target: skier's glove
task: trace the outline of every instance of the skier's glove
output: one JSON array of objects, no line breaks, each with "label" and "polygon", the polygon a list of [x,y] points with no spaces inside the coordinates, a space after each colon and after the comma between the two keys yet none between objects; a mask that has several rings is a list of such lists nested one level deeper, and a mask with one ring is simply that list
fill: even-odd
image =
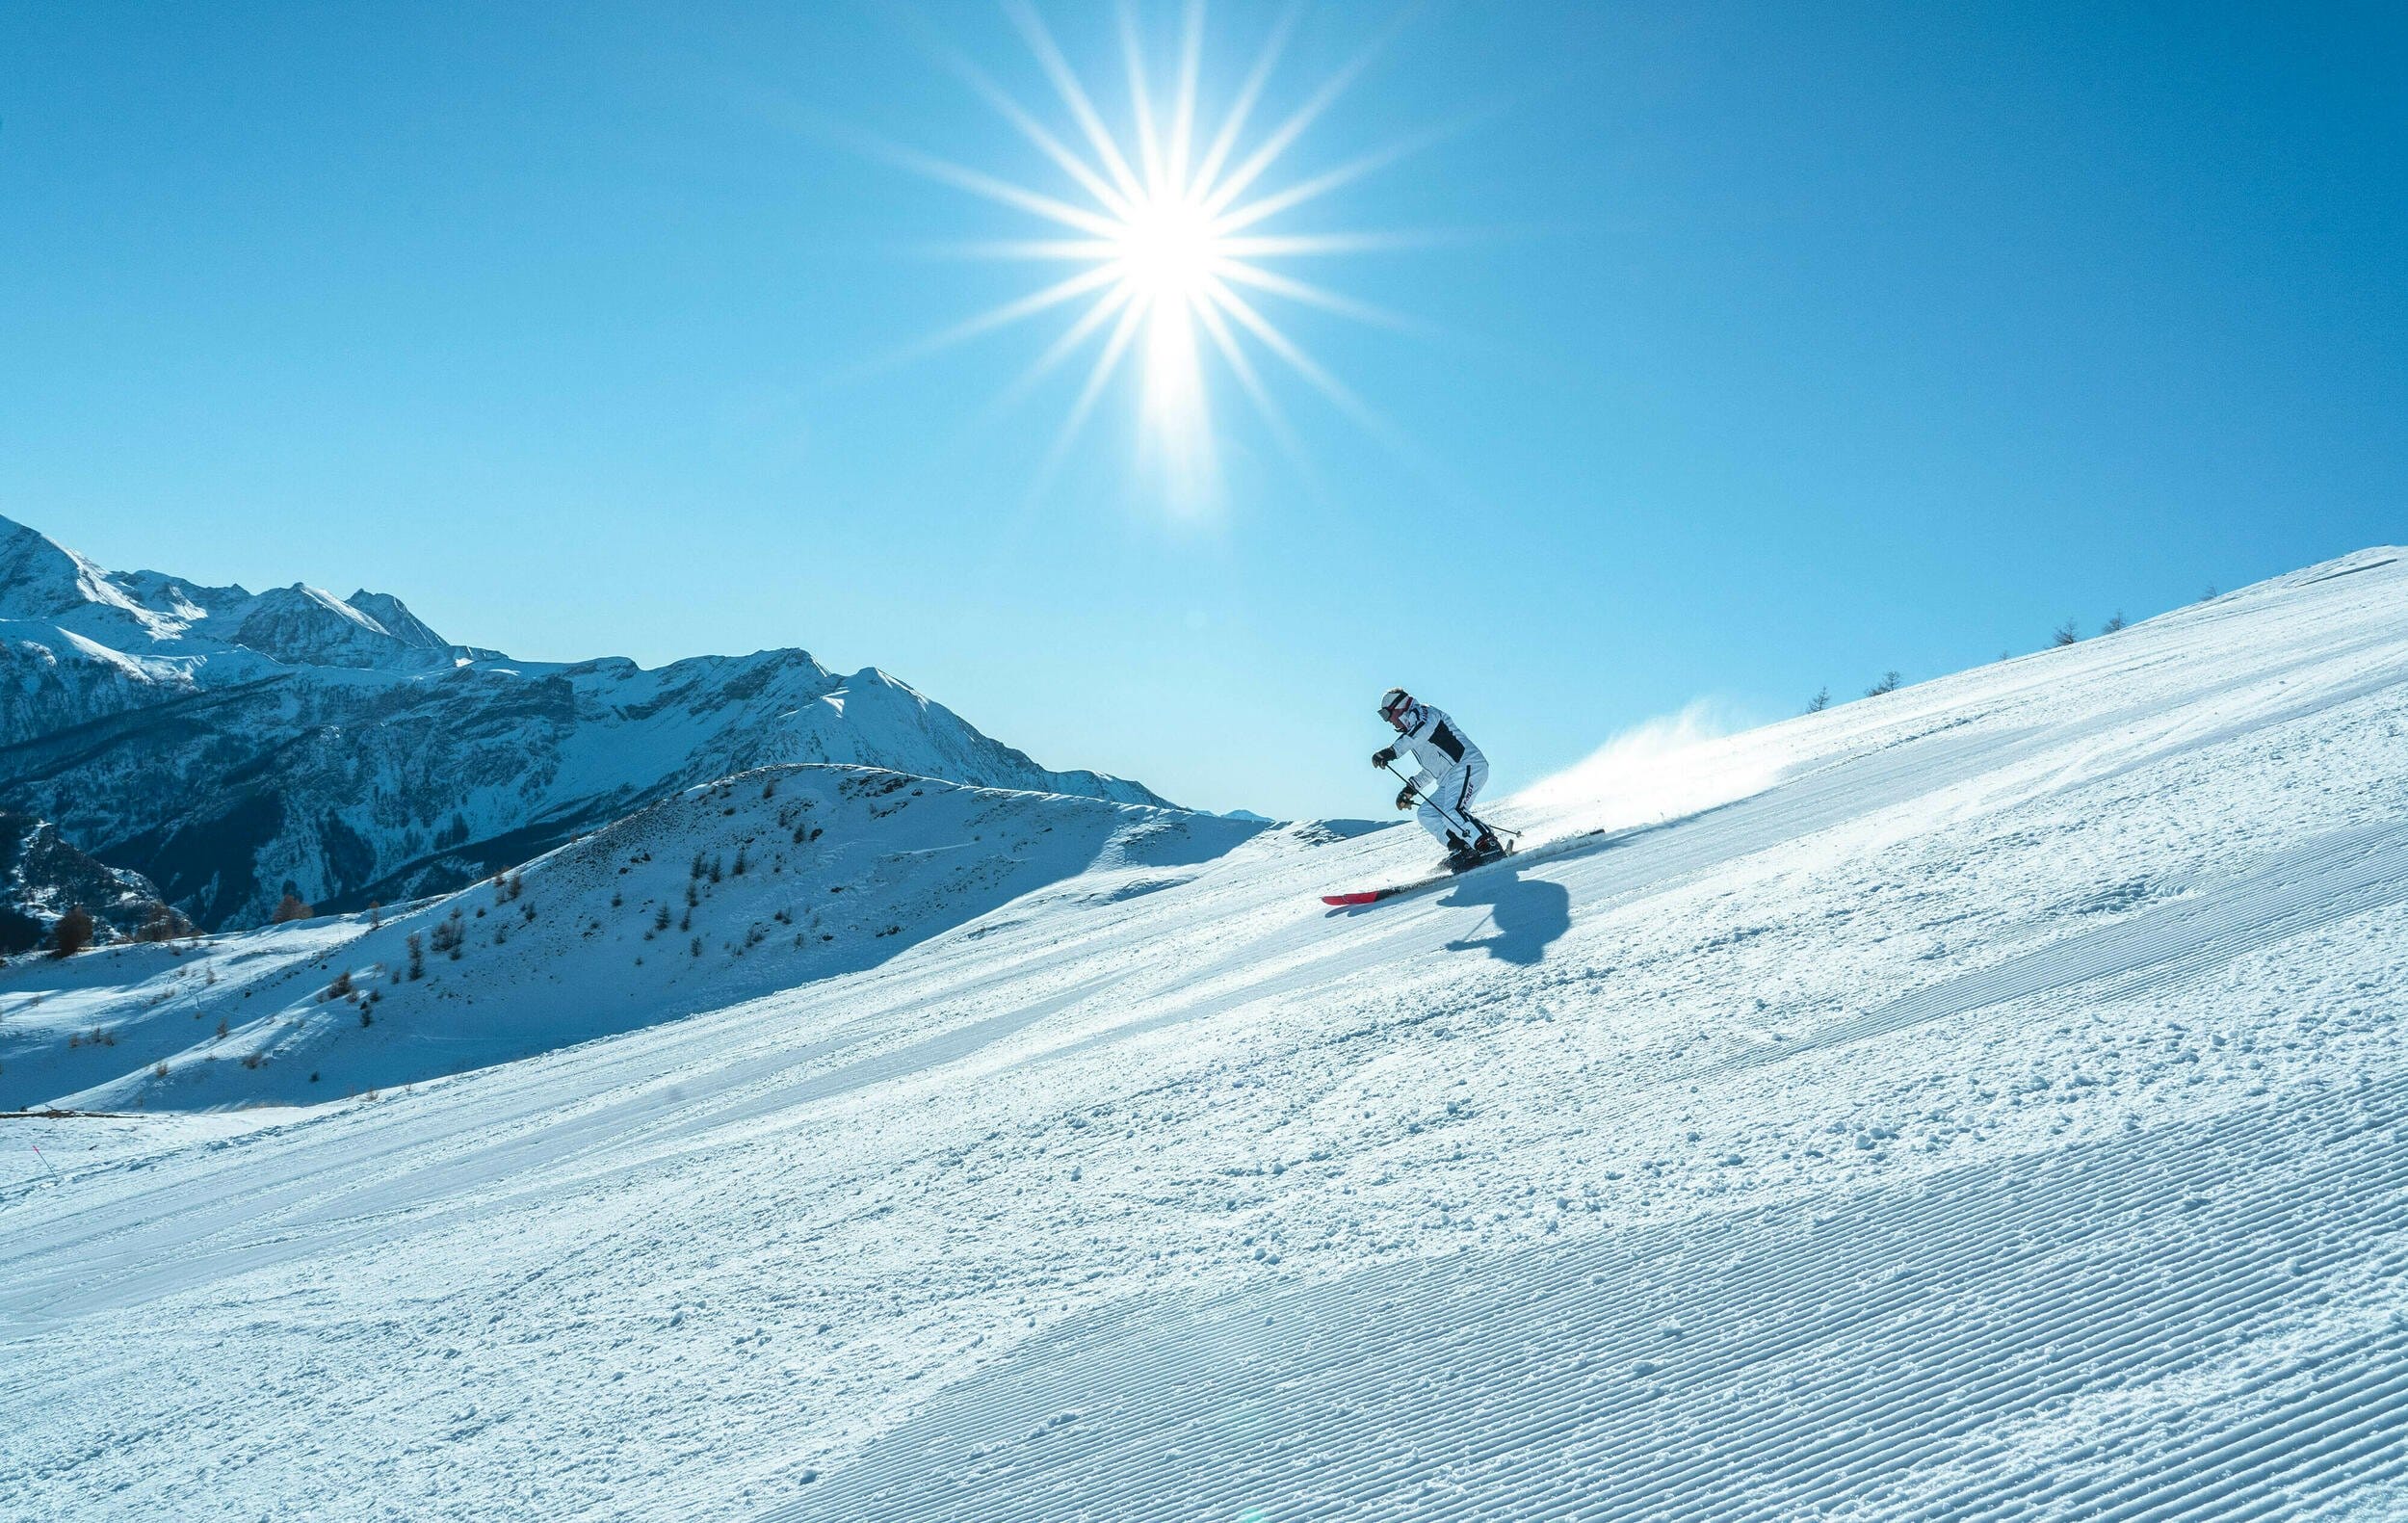
[{"label": "skier's glove", "polygon": [[1396,808],[1400,811],[1412,808],[1417,801],[1416,791],[1412,784],[1408,783],[1399,794],[1396,801]]},{"label": "skier's glove", "polygon": [[1397,758],[1398,752],[1394,748],[1385,748],[1373,754],[1373,764],[1375,769],[1385,769]]}]

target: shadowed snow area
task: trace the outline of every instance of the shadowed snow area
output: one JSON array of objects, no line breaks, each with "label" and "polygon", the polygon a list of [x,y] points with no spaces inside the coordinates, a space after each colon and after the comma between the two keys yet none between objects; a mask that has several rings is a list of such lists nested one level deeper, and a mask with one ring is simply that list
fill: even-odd
[{"label": "shadowed snow area", "polygon": [[[1531,832],[1524,856],[1421,895],[1335,911],[1316,896],[1418,877],[1430,851],[1418,832],[1288,829],[1148,847],[1112,828],[1010,816],[1030,847],[1086,828],[1071,867],[961,901],[875,965],[796,963],[795,926],[696,971],[689,933],[667,932],[698,1012],[622,1030],[615,1001],[667,1011],[648,944],[561,912],[607,892],[701,914],[731,947],[773,901],[693,862],[807,790],[756,775],[684,796],[654,839],[597,837],[526,869],[536,921],[429,973],[477,997],[408,1017],[468,1040],[582,1019],[603,1039],[310,1110],[0,1121],[0,1513],[12,1517],[1086,1519],[2395,1516],[2408,1502],[2408,564],[2374,550],[2086,642],[1733,737],[1667,729],[1619,747],[1499,814]],[[406,1021],[380,950],[381,1003],[294,1000],[380,932],[288,927],[260,1073],[318,1063]],[[189,1055],[88,1091],[171,1105]],[[224,985],[258,941],[209,943]],[[0,1035],[45,1018],[10,986]]]},{"label": "shadowed snow area", "polygon": [[0,976],[0,1109],[46,1103],[71,1109],[205,1108],[273,1101],[305,1105],[526,1057],[877,964],[911,945],[1063,879],[1078,878],[1086,894],[1129,895],[1177,882],[1263,827],[1215,816],[1077,797],[980,789],[869,768],[807,765],[761,769],[666,800],[493,880],[381,917],[365,913],[172,945],[119,945],[67,962],[23,958]]}]

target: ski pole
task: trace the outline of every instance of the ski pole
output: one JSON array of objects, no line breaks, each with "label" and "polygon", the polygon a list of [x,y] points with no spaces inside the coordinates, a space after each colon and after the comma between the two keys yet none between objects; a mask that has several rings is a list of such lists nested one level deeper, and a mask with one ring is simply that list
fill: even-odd
[{"label": "ski pole", "polygon": [[[1445,817],[1463,827],[1476,837],[1480,829],[1495,830],[1499,828],[1469,815],[1468,811],[1450,810],[1436,800],[1424,797],[1415,789],[1415,796],[1428,803]],[[1392,763],[1383,763],[1383,768],[1411,789],[1412,779],[1397,772]],[[1503,833],[1518,838],[1520,832],[1505,827]]]},{"label": "ski pole", "polygon": [[1413,787],[1413,780],[1394,769],[1393,764],[1383,764],[1383,768],[1406,785],[1416,799],[1427,803],[1446,818],[1477,834],[1472,822],[1460,811],[1449,809],[1435,799],[1425,796]]},{"label": "ski pole", "polygon": [[39,1150],[38,1144],[31,1144],[36,1156],[61,1184],[65,1183],[64,1177]]}]

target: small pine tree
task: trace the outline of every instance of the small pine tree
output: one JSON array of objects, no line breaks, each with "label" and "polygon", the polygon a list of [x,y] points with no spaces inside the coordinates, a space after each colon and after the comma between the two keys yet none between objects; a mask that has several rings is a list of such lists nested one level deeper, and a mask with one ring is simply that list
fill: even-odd
[{"label": "small pine tree", "polygon": [[380,902],[372,899],[367,906],[370,918],[371,929],[380,929],[381,925]]},{"label": "small pine tree", "polygon": [[1901,684],[1901,673],[1894,669],[1887,671],[1874,683],[1866,690],[1865,696],[1869,697],[1876,697],[1895,692]]},{"label": "small pine tree", "polygon": [[665,901],[659,907],[653,922],[653,929],[657,932],[665,932],[668,930],[672,920],[671,911]]},{"label": "small pine tree", "polygon": [[352,973],[347,969],[337,975],[327,987],[323,996],[326,1001],[347,998],[352,994],[353,987]]},{"label": "small pine tree", "polygon": [[271,919],[273,924],[283,924],[314,917],[315,913],[314,907],[301,900],[289,888],[282,897],[272,915]]},{"label": "small pine tree", "polygon": [[2111,615],[2102,627],[2102,633],[2107,636],[2116,633],[2127,627],[2127,619],[2120,610]]},{"label": "small pine tree", "polygon": [[1822,712],[1829,706],[1830,695],[1828,687],[1824,684],[1812,697],[1806,707],[1805,712],[1811,714]]},{"label": "small pine tree", "polygon": [[748,858],[746,848],[741,844],[731,866],[730,871],[733,876],[743,876],[747,872]]},{"label": "small pine tree", "polygon": [[70,906],[53,926],[49,940],[50,956],[64,959],[84,950],[92,944],[94,933],[94,919],[80,903]]},{"label": "small pine tree", "polygon": [[2052,644],[2055,647],[2065,647],[2077,643],[2080,638],[2079,627],[2071,617],[2052,633]]},{"label": "small pine tree", "polygon": [[413,931],[406,936],[406,946],[408,962],[406,976],[409,981],[418,981],[424,977],[424,958],[425,947],[421,933]]}]

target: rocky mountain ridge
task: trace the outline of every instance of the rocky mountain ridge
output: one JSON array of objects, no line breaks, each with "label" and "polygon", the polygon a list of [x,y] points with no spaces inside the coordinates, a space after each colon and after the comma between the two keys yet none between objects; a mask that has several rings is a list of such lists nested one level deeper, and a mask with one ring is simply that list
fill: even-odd
[{"label": "rocky mountain ridge", "polygon": [[875,668],[841,676],[798,648],[694,658],[648,670],[622,657],[569,663],[527,662],[444,639],[391,594],[361,590],[346,599],[301,584],[257,593],[151,571],[113,572],[27,527],[0,517],[0,804],[46,820],[102,862],[142,873],[179,909],[211,930],[259,924],[286,891],[327,909],[450,891],[687,787],[759,766],[822,762],[871,766],[970,784],[1165,806],[1142,785],[1091,771],[1051,771]]},{"label": "rocky mountain ridge", "polygon": [[64,839],[51,824],[18,813],[0,811],[0,957],[25,952],[45,943],[61,916],[79,905],[92,917],[92,942],[100,945],[136,938],[163,906],[155,888],[138,873],[106,867]]}]

